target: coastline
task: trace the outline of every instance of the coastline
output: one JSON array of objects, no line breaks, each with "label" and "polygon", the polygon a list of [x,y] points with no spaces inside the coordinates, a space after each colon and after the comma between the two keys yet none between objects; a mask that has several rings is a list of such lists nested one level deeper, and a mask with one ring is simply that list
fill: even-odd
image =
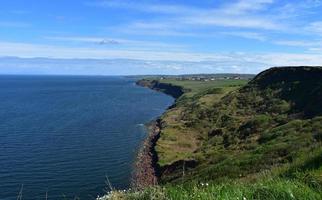
[{"label": "coastline", "polygon": [[138,189],[142,189],[149,186],[157,185],[159,176],[158,172],[159,172],[157,164],[158,160],[157,154],[155,148],[156,143],[160,136],[160,124],[159,126],[160,120],[158,119],[154,120],[146,125],[148,133],[147,137],[143,142],[137,156],[134,173],[132,178],[132,182],[131,184],[133,188]]},{"label": "coastline", "polygon": [[[161,170],[158,164],[158,157],[157,153],[155,149],[157,142],[160,137],[161,129],[161,120],[160,118],[163,114],[158,118],[146,124],[148,135],[144,140],[141,147],[138,152],[137,158],[135,163],[135,167],[131,183],[132,187],[139,190],[150,186],[157,185],[161,174]],[[161,92],[173,97],[176,101],[184,92],[183,87],[175,86],[168,84],[161,83],[155,80],[152,81],[148,80],[140,80],[135,83],[139,86],[148,88],[156,91]],[[175,102],[165,110],[165,112],[174,107],[176,103]]]},{"label": "coastline", "polygon": [[[321,141],[315,132],[321,130],[321,110],[318,104],[320,97],[315,97],[315,91],[321,87],[321,77],[308,75],[310,69],[304,69],[303,73],[298,73],[293,67],[286,73],[276,72],[274,68],[257,75],[250,83],[246,79],[241,82],[235,80],[215,82],[209,84],[195,85],[190,82],[179,82],[171,80],[159,81],[150,79],[141,81],[144,87],[164,92],[155,86],[161,84],[179,85],[188,89],[184,96],[179,97],[171,107],[149,126],[149,135],[141,141],[145,142],[140,155],[137,167],[141,172],[137,178],[141,178],[141,188],[132,188],[127,191],[118,191],[110,193],[110,199],[153,199],[161,197],[165,199],[217,199],[228,198],[255,199],[266,199],[268,193],[274,198],[304,199],[312,194],[312,199],[322,199],[319,181],[319,166],[322,150],[319,145]],[[308,91],[312,94],[312,100],[308,101],[303,95]],[[151,158],[150,162],[144,162],[145,156]],[[296,107],[296,102],[302,102],[302,107]],[[305,77],[312,77],[315,79],[307,81]],[[147,175],[152,168],[152,177]],[[311,176],[309,181],[303,177]],[[310,185],[313,181],[318,185]]]}]

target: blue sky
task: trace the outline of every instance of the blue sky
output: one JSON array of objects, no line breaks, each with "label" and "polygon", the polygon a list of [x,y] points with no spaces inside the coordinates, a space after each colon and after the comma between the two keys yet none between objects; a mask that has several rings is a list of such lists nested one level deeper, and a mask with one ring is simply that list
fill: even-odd
[{"label": "blue sky", "polygon": [[71,74],[104,74],[108,75],[123,74],[152,74],[156,73],[171,74],[194,73],[221,73],[225,72],[248,73],[256,73],[271,66],[298,65],[322,65],[322,0],[295,0],[291,1],[281,0],[175,0],[54,0],[12,0],[0,2],[0,73],[8,73]]}]

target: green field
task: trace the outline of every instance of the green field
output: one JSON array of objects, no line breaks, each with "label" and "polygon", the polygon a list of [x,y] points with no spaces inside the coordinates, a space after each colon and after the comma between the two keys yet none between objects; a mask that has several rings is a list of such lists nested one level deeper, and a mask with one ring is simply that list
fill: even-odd
[{"label": "green field", "polygon": [[247,83],[247,80],[222,80],[202,81],[183,80],[169,79],[162,79],[164,80],[159,80],[159,82],[164,83],[181,86],[186,89],[189,90],[188,95],[192,95],[212,88],[225,88],[238,87],[243,85]]}]

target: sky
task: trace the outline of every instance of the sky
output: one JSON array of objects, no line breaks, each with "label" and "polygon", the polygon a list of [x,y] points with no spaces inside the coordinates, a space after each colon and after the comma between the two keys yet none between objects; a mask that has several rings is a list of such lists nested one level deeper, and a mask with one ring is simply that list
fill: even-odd
[{"label": "sky", "polygon": [[0,74],[79,74],[102,75],[159,74],[216,73],[257,73],[272,66],[322,65],[322,0],[189,0],[48,0],[0,0]]}]

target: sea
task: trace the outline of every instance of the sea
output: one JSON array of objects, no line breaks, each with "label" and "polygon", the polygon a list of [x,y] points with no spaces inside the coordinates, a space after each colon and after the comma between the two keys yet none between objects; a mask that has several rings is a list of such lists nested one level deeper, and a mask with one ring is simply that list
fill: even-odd
[{"label": "sea", "polygon": [[174,102],[173,98],[162,93],[135,85],[136,78],[126,77],[92,76],[36,76],[0,75],[0,200],[15,200],[20,198],[26,200],[41,200],[72,199],[89,200],[94,199],[99,195],[103,195],[108,188],[107,179],[111,184],[114,189],[126,189],[130,186],[131,178],[138,149],[147,135],[145,124],[161,115]]}]

